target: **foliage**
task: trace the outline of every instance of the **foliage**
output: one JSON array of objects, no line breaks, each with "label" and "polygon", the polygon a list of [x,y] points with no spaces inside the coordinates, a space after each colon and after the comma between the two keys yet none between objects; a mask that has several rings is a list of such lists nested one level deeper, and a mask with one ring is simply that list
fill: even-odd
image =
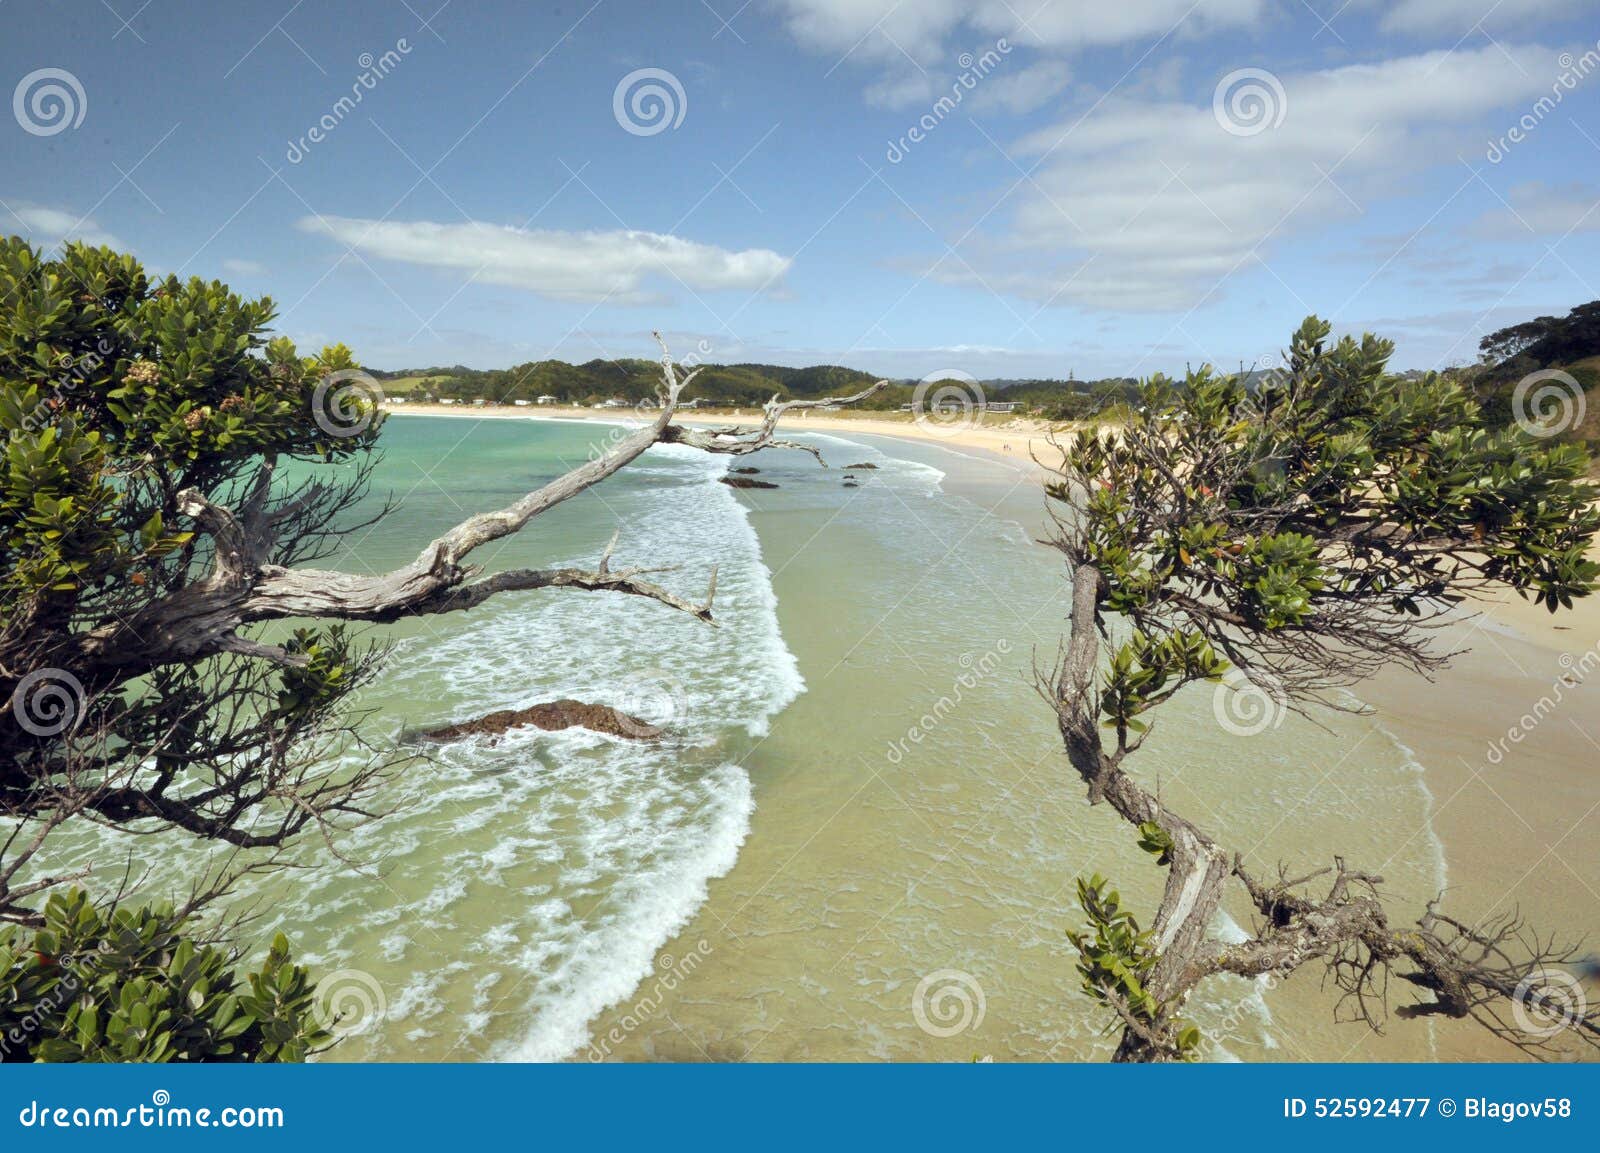
[{"label": "foliage", "polygon": [[1218,377],[1203,367],[1178,384],[1158,377],[1145,388],[1144,407],[1123,431],[1083,431],[1069,439],[1052,496],[1064,500],[1079,477],[1088,485],[1082,551],[1107,580],[1106,606],[1158,638],[1171,630],[1162,624],[1200,599],[1218,602],[1213,612],[1192,612],[1198,623],[1256,634],[1315,626],[1340,606],[1369,602],[1414,615],[1424,600],[1458,598],[1464,587],[1499,581],[1553,609],[1591,591],[1600,569],[1584,553],[1600,522],[1581,447],[1541,443],[1515,429],[1484,429],[1477,406],[1458,383],[1440,376],[1398,381],[1383,372],[1393,346],[1370,336],[1327,347],[1328,324],[1312,317],[1295,333],[1288,371],[1268,379],[1252,394],[1237,377]]},{"label": "foliage", "polygon": [[1179,631],[1155,641],[1138,631],[1115,652],[1105,676],[1105,690],[1100,699],[1106,725],[1134,732],[1144,732],[1147,726],[1138,716],[1165,701],[1184,684],[1196,679],[1219,680],[1227,668],[1227,662],[1218,657],[1200,632]]},{"label": "foliage", "polygon": [[[480,370],[459,366],[408,369],[375,373],[395,393],[411,397],[468,401],[480,398],[500,404],[552,395],[559,403],[591,406],[616,397],[631,404],[654,399],[660,366],[654,361],[621,358],[613,360],[593,360],[576,365],[556,360],[529,362],[506,369]],[[686,396],[711,406],[758,407],[776,395],[781,399],[809,399],[860,392],[879,378],[862,370],[838,366],[791,367],[754,363],[727,364],[704,364]],[[1123,377],[1101,381],[1011,380],[980,382],[986,401],[1017,403],[1051,420],[1085,420],[1138,397],[1137,383]],[[899,382],[861,403],[864,409],[894,411],[913,401],[917,382]]]},{"label": "foliage", "polygon": [[[1122,907],[1120,894],[1098,873],[1090,879],[1077,879],[1077,900],[1089,922],[1090,933],[1069,933],[1069,938],[1079,953],[1078,971],[1085,991],[1096,1000],[1116,1007],[1119,1023],[1127,1022],[1140,1029],[1169,1031],[1175,1052],[1187,1060],[1199,1050],[1200,1034],[1194,1026],[1166,1021],[1162,1006],[1145,985],[1159,959],[1152,930],[1142,930],[1134,915]],[[1146,836],[1159,837],[1159,829]]]},{"label": "foliage", "polygon": [[[288,340],[270,338],[271,299],[244,300],[218,281],[150,277],[133,256],[74,243],[50,259],[14,236],[0,246],[0,668],[0,808],[12,823],[40,822],[39,832],[7,838],[0,860],[0,920],[44,927],[31,939],[12,929],[0,954],[0,1018],[28,1024],[28,1053],[46,1059],[298,1059],[324,1038],[307,1017],[312,985],[278,940],[259,971],[239,975],[228,952],[185,935],[190,908],[95,911],[82,893],[56,894],[40,912],[33,901],[53,883],[23,870],[54,828],[78,818],[149,834],[166,829],[261,853],[237,868],[264,868],[299,829],[347,811],[381,766],[322,776],[307,743],[344,731],[336,705],[362,681],[372,663],[340,626],[299,629],[273,661],[217,643],[179,659],[151,657],[160,629],[145,614],[212,586],[229,537],[208,511],[255,499],[273,502],[274,564],[289,565],[327,551],[333,516],[358,500],[381,418],[367,395],[328,398],[330,374],[356,375],[357,361],[343,344],[303,358]],[[196,879],[194,906],[227,890],[223,873]],[[36,677],[54,696],[40,713],[23,690]],[[302,462],[298,482],[274,472],[279,461]],[[315,466],[345,465],[337,483],[315,476]],[[84,960],[77,971],[58,962],[63,955]]]},{"label": "foliage", "polygon": [[1543,316],[1490,333],[1480,340],[1480,353],[1485,363],[1501,370],[1498,375],[1515,375],[1543,367],[1564,365],[1600,354],[1600,300],[1574,307],[1565,317]]},{"label": "foliage", "polygon": [[259,968],[241,974],[236,956],[187,935],[184,920],[169,908],[95,910],[82,890],[54,892],[44,908],[44,926],[32,932],[15,927],[0,932],[0,1060],[70,1062],[300,1061],[333,1039],[316,1018],[314,989],[306,970],[292,962],[287,940],[279,933]]},{"label": "foliage", "polygon": [[176,493],[185,488],[218,493],[250,471],[263,454],[336,461],[370,449],[377,422],[357,436],[332,439],[314,422],[314,383],[325,373],[352,366],[348,349],[335,345],[318,358],[300,359],[288,341],[263,338],[274,309],[270,299],[244,301],[219,282],[151,280],[133,256],[74,244],[58,259],[47,260],[14,236],[0,242],[0,430],[7,439],[4,469],[0,474],[0,624],[34,616],[62,618],[124,604],[116,590],[168,587],[192,559],[191,533],[168,531],[177,522]]},{"label": "foliage", "polygon": [[1566,317],[1540,317],[1488,334],[1481,343],[1482,364],[1458,371],[1479,400],[1486,423],[1493,428],[1508,425],[1518,418],[1539,415],[1530,410],[1528,398],[1517,396],[1518,385],[1530,375],[1542,371],[1558,371],[1567,374],[1581,395],[1566,398],[1576,411],[1553,432],[1553,439],[1585,446],[1592,455],[1600,449],[1600,370],[1593,361],[1600,356],[1600,300],[1576,307]]},{"label": "foliage", "polygon": [[[530,362],[499,370],[476,370],[462,367],[405,370],[377,375],[410,381],[412,394],[469,401],[480,398],[501,404],[553,395],[560,403],[592,405],[614,397],[632,404],[655,398],[661,376],[658,362],[628,357],[611,360],[593,360],[576,365],[556,360]],[[688,394],[689,399],[700,398],[703,403],[750,407],[759,406],[775,395],[785,399],[802,399],[859,392],[878,379],[862,371],[835,366],[796,368],[760,364],[704,365]],[[879,399],[874,408],[888,403]]]}]

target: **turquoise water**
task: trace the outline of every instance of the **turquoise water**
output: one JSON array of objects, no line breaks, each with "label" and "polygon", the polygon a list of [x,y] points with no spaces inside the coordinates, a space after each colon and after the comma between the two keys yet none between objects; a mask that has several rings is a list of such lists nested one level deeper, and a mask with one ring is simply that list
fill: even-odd
[{"label": "turquoise water", "polygon": [[[715,628],[634,597],[553,590],[507,595],[475,610],[381,630],[398,648],[362,701],[376,738],[564,696],[613,705],[667,727],[659,743],[537,730],[447,745],[398,774],[379,801],[391,814],[340,839],[345,865],[312,838],[300,850],[307,868],[250,883],[261,924],[288,932],[352,1015],[332,1059],[1084,1059],[1104,1055],[1103,1023],[1079,991],[1067,940],[1074,878],[1094,869],[1113,875],[1132,899],[1152,898],[1159,876],[1115,819],[1084,804],[1032,675],[1053,657],[1067,603],[1058,555],[1034,543],[1043,526],[1039,490],[1015,468],[885,439],[817,437],[834,469],[787,450],[745,459],[780,488],[735,492],[717,481],[731,461],[667,445],[474,558],[492,568],[593,562],[615,530],[615,564],[680,565],[657,579],[689,597],[702,595],[711,564],[719,565]],[[1218,725],[1209,692],[1175,701],[1138,767],[1177,804],[1264,859],[1320,866],[1327,845],[1390,850],[1428,820],[1418,767],[1366,719],[1332,718],[1326,730],[1289,717],[1244,742]],[[382,525],[346,536],[330,567],[376,571],[402,563],[465,514],[499,506],[601,451],[619,430],[600,424],[403,417],[387,423],[372,502],[392,495],[399,507]],[[1347,1046],[1272,1009],[1307,993],[1236,983],[1194,1007],[1222,1042],[1211,1056],[1338,1056]],[[133,858],[155,892],[172,888],[209,856],[202,845],[110,835],[63,842],[54,860]],[[1402,896],[1430,895],[1442,878],[1436,844],[1421,836],[1384,869]],[[1378,1055],[1425,1056],[1423,1030]]]}]

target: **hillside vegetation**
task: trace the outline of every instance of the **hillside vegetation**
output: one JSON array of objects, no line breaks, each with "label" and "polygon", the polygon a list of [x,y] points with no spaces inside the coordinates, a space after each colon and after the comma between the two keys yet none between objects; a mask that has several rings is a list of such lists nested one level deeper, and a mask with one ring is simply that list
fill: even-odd
[{"label": "hillside vegetation", "polygon": [[[1480,344],[1481,363],[1445,373],[1472,387],[1491,426],[1510,425],[1516,418],[1516,386],[1530,374],[1554,369],[1568,374],[1578,387],[1565,386],[1572,418],[1561,424],[1558,439],[1586,444],[1595,457],[1600,444],[1600,340],[1600,300],[1576,307],[1566,317],[1539,317],[1487,335]],[[504,369],[483,370],[457,365],[375,372],[388,394],[415,399],[483,400],[500,405],[548,396],[563,404],[589,406],[616,399],[631,404],[655,397],[660,368],[655,360],[625,358],[572,364],[558,360],[531,361]],[[754,408],[772,398],[807,399],[860,392],[881,377],[865,370],[831,364],[796,368],[761,363],[705,364],[685,397],[708,407]],[[950,381],[948,396],[955,402],[1015,403],[1023,414],[1055,420],[1079,419],[1136,404],[1140,386],[1133,378],[1114,377],[1088,381],[1069,379]],[[866,409],[896,411],[911,403],[921,382],[903,378],[859,406]],[[1245,372],[1244,386],[1254,392],[1265,373]],[[937,384],[923,399],[933,405],[941,389]]]},{"label": "hillside vegetation", "polygon": [[[1490,421],[1505,424],[1532,417],[1553,429],[1553,439],[1586,445],[1592,459],[1600,454],[1600,313],[1600,300],[1574,307],[1565,317],[1543,316],[1491,333],[1480,342],[1483,364],[1466,371]],[[1535,375],[1561,373],[1564,377]]]},{"label": "hillside vegetation", "polygon": [[[420,399],[484,400],[501,405],[550,395],[562,404],[595,405],[614,398],[631,403],[655,397],[660,368],[654,360],[626,358],[572,364],[557,360],[534,361],[499,370],[477,370],[458,365],[375,372],[388,394]],[[705,365],[687,393],[690,398],[712,407],[756,407],[775,396],[785,399],[807,399],[860,392],[882,377],[863,370],[831,365],[792,367],[753,363]],[[987,402],[1012,402],[1031,412],[1060,420],[1081,416],[1131,398],[1137,387],[1132,379],[1116,378],[1101,381],[1047,380],[982,382],[976,385],[952,381],[959,394],[976,401],[979,390]],[[859,406],[876,410],[897,410],[913,400],[919,381],[901,380]]]}]

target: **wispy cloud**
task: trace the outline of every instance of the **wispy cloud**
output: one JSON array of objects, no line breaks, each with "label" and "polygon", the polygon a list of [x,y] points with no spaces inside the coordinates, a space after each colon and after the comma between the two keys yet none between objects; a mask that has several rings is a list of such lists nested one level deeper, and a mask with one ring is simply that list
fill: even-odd
[{"label": "wispy cloud", "polygon": [[1033,133],[1015,149],[1020,165],[1038,167],[1018,191],[1009,226],[996,235],[975,235],[961,249],[968,264],[946,259],[933,274],[948,282],[976,283],[1043,302],[1129,310],[1178,310],[1214,296],[1226,277],[1271,258],[1282,240],[1337,221],[1361,218],[1369,204],[1391,196],[1402,183],[1435,165],[1453,161],[1464,139],[1485,117],[1547,87],[1555,56],[1546,49],[1490,46],[1282,76],[1282,124],[1245,137],[1225,131],[1211,105],[1113,97],[1090,117]]},{"label": "wispy cloud", "polygon": [[1481,29],[1496,32],[1527,28],[1532,23],[1575,15],[1591,5],[1587,0],[1396,0],[1366,0],[1383,8],[1381,25],[1385,30],[1412,33],[1451,33],[1463,36]]},{"label": "wispy cloud", "polygon": [[69,210],[24,204],[12,206],[12,214],[25,228],[31,241],[46,248],[53,247],[67,241],[74,241],[123,249],[123,242],[91,218],[81,216]]},{"label": "wispy cloud", "polygon": [[1535,181],[1518,185],[1509,190],[1504,207],[1492,210],[1475,223],[1474,232],[1484,238],[1525,241],[1535,236],[1558,237],[1573,233],[1600,231],[1600,188],[1591,185],[1573,184],[1554,186]]},{"label": "wispy cloud", "polygon": [[1058,93],[1066,82],[1065,64],[1048,56],[1179,35],[1186,39],[1229,28],[1247,27],[1261,20],[1267,7],[1263,0],[1142,0],[1136,3],[1108,3],[1100,0],[904,0],[776,0],[788,33],[803,47],[840,65],[871,68],[877,76],[865,91],[869,101],[895,108],[926,101],[965,52],[981,52],[1002,36],[1015,47],[1037,50],[1048,58],[1000,84],[988,98],[992,106],[1027,112]]},{"label": "wispy cloud", "polygon": [[629,230],[593,231],[527,230],[481,222],[383,221],[314,215],[297,221],[301,230],[326,235],[362,254],[386,260],[462,272],[476,281],[525,289],[553,299],[628,304],[659,302],[660,291],[645,289],[646,278],[653,278],[658,288],[680,284],[698,292],[726,289],[758,290],[780,280],[792,261],[768,249],[729,250],[660,233]]}]

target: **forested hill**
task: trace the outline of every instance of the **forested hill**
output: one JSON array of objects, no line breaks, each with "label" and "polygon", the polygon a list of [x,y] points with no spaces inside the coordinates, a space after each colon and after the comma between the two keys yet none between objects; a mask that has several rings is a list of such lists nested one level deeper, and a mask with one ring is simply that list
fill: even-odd
[{"label": "forested hill", "polygon": [[[560,403],[594,405],[614,398],[631,402],[654,396],[661,375],[658,361],[640,359],[593,360],[577,365],[557,360],[536,361],[499,370],[474,370],[461,365],[374,372],[392,395],[470,400],[479,397],[496,404],[554,396]],[[704,366],[685,396],[711,406],[752,407],[774,396],[803,399],[853,394],[882,378],[862,370],[829,365],[798,368],[748,363]],[[1098,382],[1053,380],[984,382],[980,387],[987,401],[1014,401],[1029,409],[1067,417],[1107,399],[1124,399],[1132,382],[1118,379]],[[911,400],[917,381],[903,380],[869,400],[867,408],[897,408]]]},{"label": "forested hill", "polygon": [[[396,392],[466,399],[479,397],[501,403],[550,395],[565,403],[598,403],[614,397],[633,402],[654,395],[661,376],[658,362],[642,359],[594,360],[578,365],[556,360],[530,362],[500,370],[473,370],[460,365],[374,373]],[[879,379],[868,372],[835,366],[796,368],[756,364],[706,365],[689,392],[708,403],[725,402],[743,406],[763,402],[776,393],[786,397],[807,398],[860,391]]]},{"label": "forested hill", "polygon": [[1482,363],[1468,376],[1488,418],[1497,423],[1509,423],[1521,417],[1547,424],[1550,430],[1542,435],[1585,444],[1599,468],[1600,459],[1600,300],[1574,307],[1566,316],[1543,316],[1487,334],[1480,343]]}]

